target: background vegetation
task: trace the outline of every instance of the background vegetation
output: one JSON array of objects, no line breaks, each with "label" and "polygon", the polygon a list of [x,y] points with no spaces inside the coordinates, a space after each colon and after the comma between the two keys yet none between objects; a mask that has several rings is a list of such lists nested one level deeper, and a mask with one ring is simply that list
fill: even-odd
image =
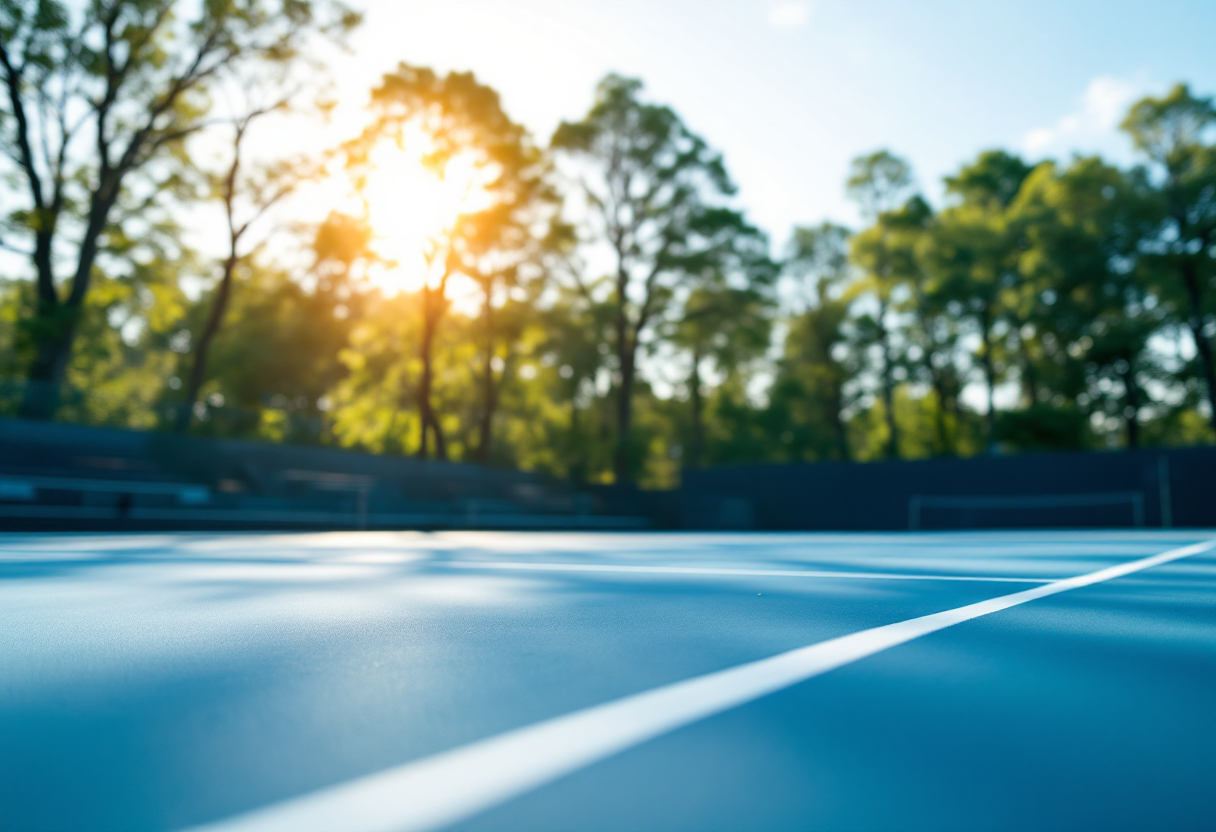
[{"label": "background vegetation", "polygon": [[[684,467],[755,461],[854,460],[1212,442],[1216,435],[1216,113],[1212,101],[1183,85],[1132,105],[1123,124],[1141,158],[1129,169],[1092,157],[1032,162],[1000,149],[982,153],[946,180],[947,202],[936,206],[917,193],[910,163],[884,150],[857,158],[845,186],[865,220],[859,229],[828,224],[796,229],[782,252],[746,218],[722,155],[634,79],[607,76],[587,113],[542,142],[509,118],[496,93],[472,76],[401,64],[370,92],[366,120],[333,149],[292,155],[250,151],[250,137],[325,118],[324,69],[309,57],[360,23],[343,5],[302,0],[207,0],[188,14],[165,2],[0,0],[0,248],[0,414],[317,444],[542,470],[586,481],[673,485]],[[342,179],[356,195],[394,183],[383,149],[408,155],[447,189],[445,198],[400,182],[401,195],[440,219],[420,242],[424,273],[418,286],[394,291],[382,278],[398,268],[381,243],[405,232],[376,217],[369,200],[339,202],[322,223],[302,222],[291,200],[324,179]]]}]

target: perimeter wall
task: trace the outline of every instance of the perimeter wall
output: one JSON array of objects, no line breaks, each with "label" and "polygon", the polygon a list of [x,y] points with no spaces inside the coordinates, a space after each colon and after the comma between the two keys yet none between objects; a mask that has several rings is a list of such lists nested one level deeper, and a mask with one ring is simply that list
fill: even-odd
[{"label": "perimeter wall", "polygon": [[749,527],[759,530],[876,530],[1077,527],[1216,527],[1216,447],[1198,447],[1109,452],[1060,453],[856,464],[833,462],[779,465],[745,465],[685,471],[681,492],[682,501],[691,506],[724,499],[745,507]]}]

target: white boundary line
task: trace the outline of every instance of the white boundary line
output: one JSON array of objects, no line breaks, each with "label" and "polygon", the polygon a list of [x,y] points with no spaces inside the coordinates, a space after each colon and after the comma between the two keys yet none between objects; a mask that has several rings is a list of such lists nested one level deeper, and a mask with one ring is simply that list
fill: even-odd
[{"label": "white boundary line", "polygon": [[514,562],[449,561],[440,563],[430,563],[424,565],[468,569],[611,573],[665,574],[697,576],[746,576],[899,580],[966,581],[1048,584],[1059,579],[1046,578],[991,576],[971,576],[901,573],[757,569],[706,567],[658,566],[612,564],[589,564]]},{"label": "white boundary line", "polygon": [[1209,540],[1097,571],[960,607],[847,635],[630,696],[494,736],[426,758],[194,829],[198,832],[424,832],[457,822],[644,742],[893,647],[955,625],[1042,598],[1110,580],[1216,548],[1216,540]]}]

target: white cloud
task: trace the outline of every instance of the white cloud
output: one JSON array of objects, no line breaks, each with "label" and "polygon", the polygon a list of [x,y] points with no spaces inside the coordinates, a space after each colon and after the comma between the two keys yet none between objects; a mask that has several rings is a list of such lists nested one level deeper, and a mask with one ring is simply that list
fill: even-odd
[{"label": "white cloud", "polygon": [[768,22],[771,27],[778,29],[794,29],[802,27],[809,22],[811,14],[811,4],[803,0],[789,0],[771,5],[768,12]]},{"label": "white cloud", "polygon": [[1078,109],[1062,117],[1053,126],[1034,128],[1024,136],[1021,144],[1024,152],[1031,155],[1039,155],[1103,143],[1115,131],[1131,103],[1142,91],[1141,85],[1108,76],[1098,76],[1091,80],[1080,100]]},{"label": "white cloud", "polygon": [[1139,93],[1137,86],[1127,81],[1103,76],[1093,79],[1087,89],[1084,97],[1086,110],[1103,129],[1113,129],[1122,121],[1131,102]]}]

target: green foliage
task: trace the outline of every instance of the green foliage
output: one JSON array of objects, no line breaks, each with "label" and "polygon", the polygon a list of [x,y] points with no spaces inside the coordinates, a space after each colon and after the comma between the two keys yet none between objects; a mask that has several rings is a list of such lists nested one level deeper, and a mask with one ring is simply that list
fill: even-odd
[{"label": "green foliage", "polygon": [[1014,200],[1033,168],[1020,158],[1003,151],[984,151],[974,163],[963,167],[957,175],[945,177],[947,193],[958,196],[963,204],[1008,207]]},{"label": "green foliage", "polygon": [[[257,436],[268,409],[282,413],[293,425],[282,435],[294,441],[316,441],[326,396],[344,374],[334,358],[349,341],[352,320],[361,316],[357,306],[366,299],[358,295],[344,299],[344,284],[322,279],[310,292],[283,272],[248,264],[240,269],[240,291],[235,294],[227,325],[217,336],[211,351],[214,372],[202,391],[201,401],[223,402],[207,407],[208,418],[200,427],[201,432],[235,432]],[[195,317],[206,307],[205,299],[195,307]]]},{"label": "green foliage", "polygon": [[[452,438],[463,448],[476,448],[478,460],[489,463],[494,457],[495,419],[515,344],[524,327],[516,310],[506,300],[515,291],[525,292],[540,279],[538,266],[554,196],[548,182],[548,160],[524,129],[506,116],[497,93],[468,73],[435,74],[432,70],[402,63],[372,91],[373,122],[345,148],[348,168],[358,187],[377,174],[371,155],[387,141],[404,150],[421,133],[423,163],[443,178],[450,164],[462,160],[482,175],[480,186],[487,203],[462,214],[429,241],[423,253],[431,273],[420,294],[421,326],[416,332],[422,368],[415,390],[421,420],[418,455],[428,457],[432,440],[438,458],[454,458],[466,453],[450,446],[449,432],[462,430],[473,418],[478,423],[477,435]],[[466,342],[479,346],[479,354],[464,361],[481,361],[480,400],[463,418],[444,405],[437,391],[444,368],[435,362],[442,339],[449,337],[442,325],[449,312],[448,281],[462,277],[475,283],[480,291],[479,325],[461,328]]]},{"label": "green foliage", "polygon": [[650,448],[631,435],[638,359],[654,351],[668,333],[691,354],[692,376],[694,465],[701,453],[699,405],[702,350],[724,350],[744,345],[746,326],[713,347],[704,336],[713,316],[730,291],[758,293],[746,301],[761,310],[763,286],[776,278],[764,235],[725,201],[736,192],[721,157],[668,107],[643,101],[641,82],[611,74],[599,84],[593,106],[582,121],[560,125],[550,143],[558,153],[569,158],[579,172],[583,205],[593,221],[580,242],[606,250],[613,272],[594,284],[605,291],[593,297],[591,282],[577,265],[569,272],[589,304],[607,304],[611,312],[612,385],[616,400],[614,476],[618,482],[631,482]]},{"label": "green foliage", "polygon": [[796,229],[788,268],[801,282],[804,310],[789,321],[783,356],[770,397],[770,417],[779,433],[779,457],[788,461],[810,461],[818,459],[852,459],[846,411],[851,402],[845,386],[859,375],[864,357],[851,338],[849,326],[852,298],[841,290],[848,277],[849,232],[845,228],[826,223],[817,227]]},{"label": "green foliage", "polygon": [[1000,440],[1008,445],[1025,450],[1079,450],[1087,445],[1088,433],[1088,421],[1084,413],[1075,407],[1056,407],[1046,404],[1035,404],[1025,408],[1001,413],[998,425]]},{"label": "green foliage", "polygon": [[419,316],[416,297],[400,295],[393,298],[369,297],[368,312],[352,330],[347,345],[337,354],[346,374],[333,389],[330,419],[331,430],[338,444],[376,452],[406,454],[416,449],[420,422],[411,398],[417,386],[420,372],[416,346]]},{"label": "green foliage", "polygon": [[[639,80],[605,77],[586,116],[560,126],[546,149],[508,116],[497,93],[471,75],[401,64],[373,89],[368,128],[337,151],[354,187],[375,176],[374,147],[426,140],[426,164],[442,175],[456,158],[481,169],[488,197],[433,239],[430,280],[415,292],[388,294],[363,279],[378,262],[370,217],[336,211],[313,227],[296,227],[290,252],[232,245],[223,270],[183,244],[184,207],[203,196],[261,204],[286,180],[325,160],[272,161],[240,191],[215,178],[208,194],[192,187],[189,135],[212,111],[212,75],[196,77],[155,124],[113,192],[84,281],[58,266],[85,262],[62,234],[89,224],[100,161],[83,152],[56,165],[34,159],[42,190],[31,190],[14,107],[47,82],[105,90],[105,38],[72,39],[114,9],[113,41],[140,61],[106,117],[120,139],[146,123],[150,99],[213,34],[234,53],[214,70],[230,80],[297,66],[303,37],[351,23],[338,7],[257,1],[201,6],[198,18],[158,18],[159,3],[68,4],[0,0],[0,35],[23,63],[0,124],[11,159],[0,245],[28,249],[28,272],[0,283],[0,377],[28,376],[56,337],[71,330],[57,406],[58,418],[137,428],[169,428],[181,418],[190,358],[217,307],[224,311],[194,408],[194,431],[539,470],[580,482],[672,487],[688,468],[751,462],[813,462],[1180,444],[1216,441],[1212,343],[1216,330],[1216,109],[1184,86],[1134,104],[1124,124],[1145,163],[1127,170],[1094,156],[1032,164],[1005,150],[985,151],[945,179],[946,202],[936,207],[916,192],[911,165],[885,149],[855,159],[844,186],[865,220],[856,231],[828,223],[796,229],[780,263],[739,205],[723,159],[669,107],[650,102]],[[0,385],[0,413],[27,412],[28,389]],[[34,258],[40,244],[56,254],[49,272]]]},{"label": "green foliage", "polygon": [[1156,276],[1152,288],[1161,301],[1171,307],[1175,321],[1184,322],[1199,360],[1196,368],[1201,379],[1211,426],[1216,433],[1216,358],[1213,354],[1213,335],[1216,330],[1216,109],[1211,98],[1195,97],[1186,85],[1178,84],[1164,98],[1146,98],[1134,104],[1122,126],[1153,165],[1154,185],[1150,192],[1157,209],[1158,225],[1144,253]]},{"label": "green foliage", "polygon": [[107,0],[71,5],[50,0],[0,0],[0,140],[7,152],[0,156],[6,208],[0,219],[0,242],[25,256],[37,292],[21,323],[33,350],[28,360],[29,395],[21,408],[24,415],[48,417],[57,409],[59,388],[67,379],[76,338],[87,323],[87,301],[97,276],[121,267],[124,253],[115,250],[114,240],[130,236],[147,211],[154,211],[179,192],[175,175],[186,160],[185,140],[205,127],[213,93],[235,72],[250,77],[298,62],[301,48],[317,35],[339,36],[359,19],[341,4],[306,0],[247,0],[193,4],[180,16],[170,0]]},{"label": "green foliage", "polygon": [[913,185],[911,168],[905,161],[885,150],[879,151],[853,159],[846,185],[846,192],[859,206],[867,217],[873,218],[894,209],[908,193]]}]

